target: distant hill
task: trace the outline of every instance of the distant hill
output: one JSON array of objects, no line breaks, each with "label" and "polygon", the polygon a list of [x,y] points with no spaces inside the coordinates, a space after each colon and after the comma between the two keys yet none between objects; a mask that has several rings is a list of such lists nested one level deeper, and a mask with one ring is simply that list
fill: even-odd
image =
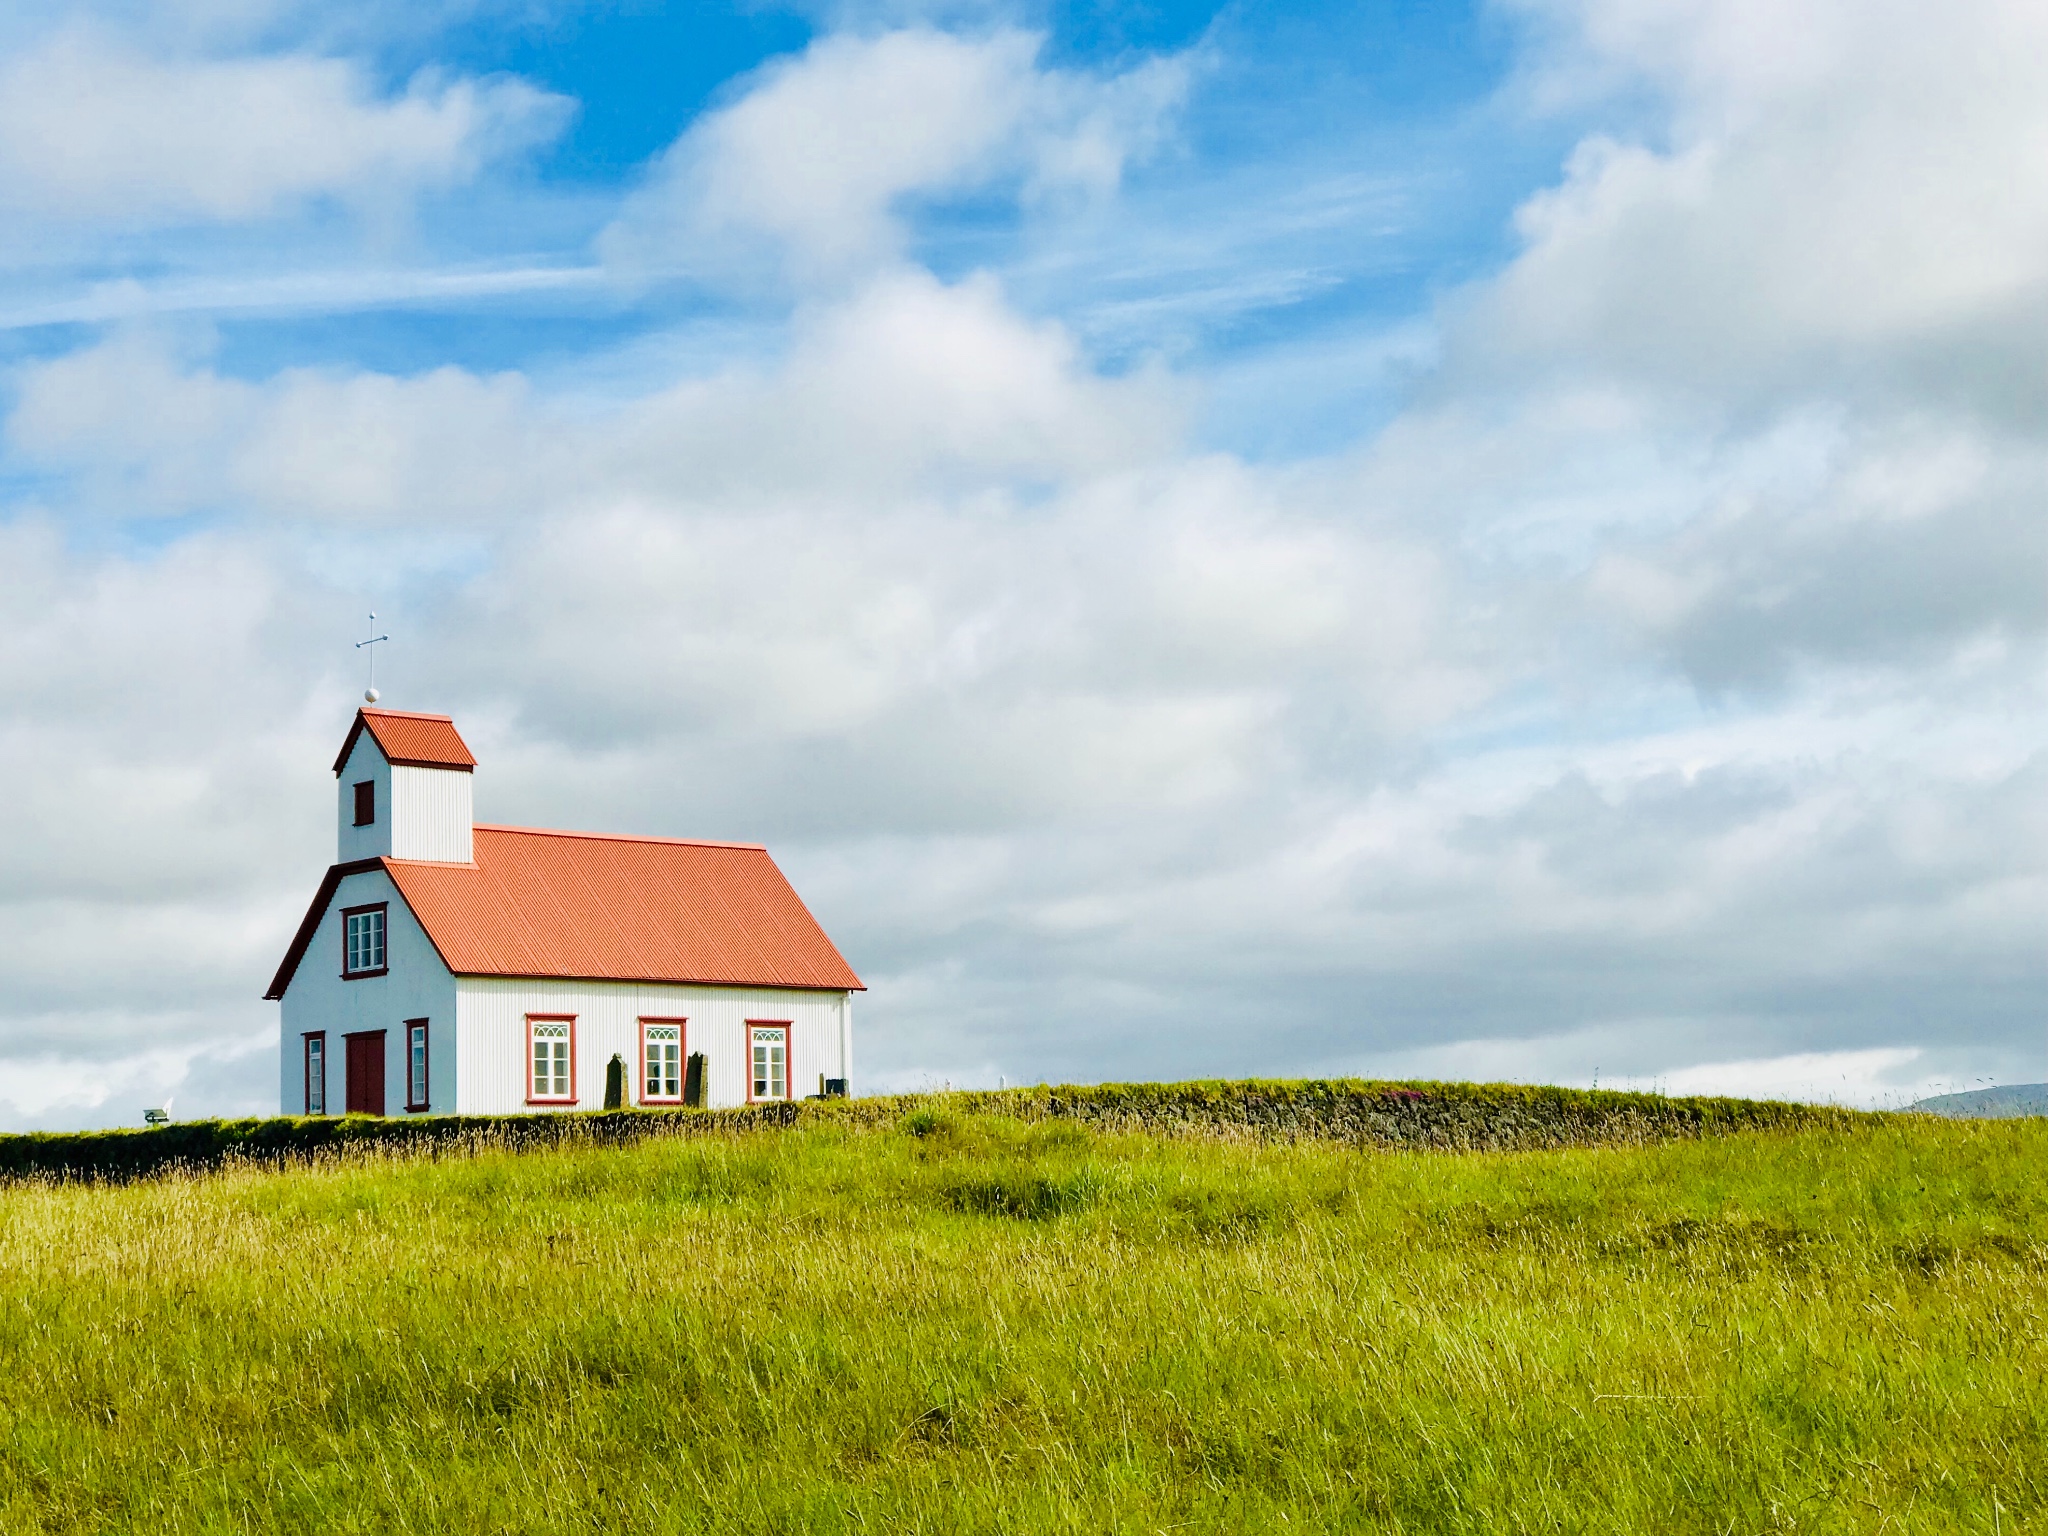
[{"label": "distant hill", "polygon": [[2003,1118],[2048,1115],[2048,1083],[2000,1086],[1975,1091],[1940,1095],[1916,1102],[1911,1108],[1955,1118]]}]

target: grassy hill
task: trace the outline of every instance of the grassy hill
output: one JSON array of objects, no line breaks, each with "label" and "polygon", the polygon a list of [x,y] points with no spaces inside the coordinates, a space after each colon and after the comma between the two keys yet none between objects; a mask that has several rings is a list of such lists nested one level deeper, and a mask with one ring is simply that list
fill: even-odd
[{"label": "grassy hill", "polygon": [[2048,1124],[1789,1111],[1754,1126],[1713,1113],[1653,1126],[1601,1111],[1614,1146],[1559,1132],[1536,1151],[1393,1150],[1298,1119],[1170,1112],[1170,1093],[1098,1090],[1090,1115],[1047,1112],[1047,1096],[959,1096],[803,1112],[778,1125],[696,1116],[697,1132],[518,1148],[469,1143],[359,1145],[283,1170],[251,1165],[108,1184],[17,1181],[0,1193],[0,1530],[33,1531],[1697,1531],[2015,1531],[2048,1522]]},{"label": "grassy hill", "polygon": [[1985,1089],[1941,1095],[1921,1100],[1911,1106],[1915,1110],[1959,1118],[2001,1118],[2048,1115],[2048,1084],[2001,1085]]}]

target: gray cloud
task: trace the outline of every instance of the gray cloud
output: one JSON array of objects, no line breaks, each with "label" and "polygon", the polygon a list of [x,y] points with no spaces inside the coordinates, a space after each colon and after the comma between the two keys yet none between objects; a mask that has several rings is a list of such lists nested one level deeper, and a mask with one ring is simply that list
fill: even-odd
[{"label": "gray cloud", "polygon": [[1817,484],[1728,493],[1675,535],[1606,553],[1587,578],[1588,595],[1641,627],[1705,691],[1782,686],[1794,668],[1807,664],[1907,666],[1937,662],[1970,644],[2033,645],[2048,621],[2048,593],[2038,575],[2048,564],[2048,520],[2042,516],[2041,491],[2048,482],[2048,446],[1990,438],[1965,424],[1885,417],[1831,439]]}]

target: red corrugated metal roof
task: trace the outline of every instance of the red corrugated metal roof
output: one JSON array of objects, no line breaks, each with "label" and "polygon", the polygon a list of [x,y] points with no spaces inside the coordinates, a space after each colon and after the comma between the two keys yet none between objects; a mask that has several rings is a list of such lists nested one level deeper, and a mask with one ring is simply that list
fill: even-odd
[{"label": "red corrugated metal roof", "polygon": [[761,846],[477,826],[472,865],[386,859],[384,865],[447,964],[457,974],[672,982],[860,990],[862,984]]},{"label": "red corrugated metal roof", "polygon": [[449,716],[364,708],[359,709],[333,768],[338,777],[363,730],[368,729],[391,764],[473,770],[476,762]]},{"label": "red corrugated metal roof", "polygon": [[866,990],[762,846],[751,845],[478,826],[471,865],[375,858],[331,867],[265,997],[282,998],[343,876],[381,867],[388,873],[451,971],[458,974],[855,990]]}]

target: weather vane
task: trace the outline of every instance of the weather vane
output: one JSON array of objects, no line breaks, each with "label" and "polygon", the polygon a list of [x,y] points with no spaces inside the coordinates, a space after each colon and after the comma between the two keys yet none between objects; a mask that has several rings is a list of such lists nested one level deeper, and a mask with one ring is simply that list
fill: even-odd
[{"label": "weather vane", "polygon": [[[388,641],[389,635],[374,635],[362,642],[356,643],[355,648],[367,650],[368,674],[367,684],[363,696],[366,703],[375,704],[380,696],[374,684],[374,645],[378,643]],[[372,629],[377,615],[372,611],[368,616]]]}]

